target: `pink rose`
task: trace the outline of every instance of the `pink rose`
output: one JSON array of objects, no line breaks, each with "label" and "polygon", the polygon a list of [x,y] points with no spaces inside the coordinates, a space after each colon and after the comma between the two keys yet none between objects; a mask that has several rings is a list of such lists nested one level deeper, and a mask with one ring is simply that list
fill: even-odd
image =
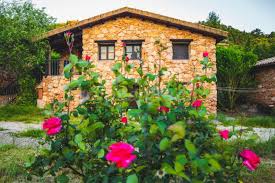
[{"label": "pink rose", "polygon": [[109,147],[109,151],[106,156],[106,160],[116,164],[117,167],[120,168],[126,168],[136,159],[136,155],[132,154],[134,151],[134,147],[131,145],[127,143],[123,142],[118,142],[116,143],[115,143],[110,146]]},{"label": "pink rose", "polygon": [[167,113],[171,110],[169,108],[164,106],[160,106],[158,109],[159,112],[161,112]]},{"label": "pink rose", "polygon": [[53,118],[50,118],[44,121],[42,125],[42,129],[48,134],[46,135],[54,135],[60,132],[62,127],[62,120],[60,118],[56,117],[51,117]]},{"label": "pink rose", "polygon": [[122,117],[121,120],[122,123],[126,124],[128,121],[127,117]]},{"label": "pink rose", "polygon": [[126,43],[124,42],[122,42],[122,47],[125,47],[126,45]]},{"label": "pink rose", "polygon": [[222,138],[226,140],[229,138],[229,130],[220,130],[219,133],[221,137]]},{"label": "pink rose", "polygon": [[192,107],[197,108],[201,106],[202,104],[202,100],[196,100],[192,103]]},{"label": "pink rose", "polygon": [[252,151],[248,149],[243,150],[240,154],[241,158],[242,156],[243,161],[243,165],[247,167],[248,169],[252,171],[256,169],[260,163],[260,157],[259,157]]},{"label": "pink rose", "polygon": [[209,55],[210,54],[206,51],[204,52],[203,53],[203,57],[208,57]]}]

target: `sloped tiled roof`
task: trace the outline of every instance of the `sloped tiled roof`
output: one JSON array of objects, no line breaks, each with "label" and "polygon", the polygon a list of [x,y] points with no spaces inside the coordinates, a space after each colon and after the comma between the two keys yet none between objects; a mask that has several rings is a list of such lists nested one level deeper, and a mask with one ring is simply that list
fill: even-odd
[{"label": "sloped tiled roof", "polygon": [[275,57],[271,57],[271,58],[264,59],[257,62],[255,66],[258,67],[272,65],[274,64],[275,66]]},{"label": "sloped tiled roof", "polygon": [[224,31],[210,27],[202,25],[197,23],[193,23],[173,18],[153,13],[137,9],[126,7],[98,15],[78,22],[74,24],[58,28],[50,31],[42,35],[35,38],[34,39],[34,40],[38,40],[42,39],[49,38],[56,35],[61,34],[67,31],[81,30],[87,27],[90,27],[97,24],[111,19],[115,19],[117,17],[125,16],[140,17],[143,19],[157,22],[168,25],[169,26],[174,26],[180,28],[185,29],[203,34],[213,37],[219,41],[220,41],[226,38],[228,34],[226,31]]}]

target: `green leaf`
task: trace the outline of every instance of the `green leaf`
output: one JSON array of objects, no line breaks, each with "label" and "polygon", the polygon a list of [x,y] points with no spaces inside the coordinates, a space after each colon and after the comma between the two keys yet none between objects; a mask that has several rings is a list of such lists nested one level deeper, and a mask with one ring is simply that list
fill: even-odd
[{"label": "green leaf", "polygon": [[122,66],[122,64],[121,63],[117,63],[113,65],[115,66],[112,67],[112,71],[118,71]]},{"label": "green leaf", "polygon": [[163,138],[160,142],[159,147],[161,151],[163,151],[170,147],[170,143],[168,138],[164,137],[166,138]]},{"label": "green leaf", "polygon": [[156,134],[158,131],[158,126],[156,124],[152,124],[150,127],[149,133],[152,134]]},{"label": "green leaf", "polygon": [[101,129],[104,128],[105,125],[101,122],[96,122],[98,123],[94,123],[93,126],[92,124],[90,128],[89,126],[89,129],[91,132],[97,130],[97,129]]},{"label": "green leaf", "polygon": [[161,133],[164,134],[165,131],[167,126],[165,122],[161,121],[158,121],[157,124]]},{"label": "green leaf", "polygon": [[189,153],[194,154],[198,151],[197,150],[195,146],[194,145],[190,140],[186,139],[185,142],[185,146]]},{"label": "green leaf", "polygon": [[100,149],[100,150],[97,155],[99,159],[100,158],[103,158],[105,154],[105,153],[104,149]]},{"label": "green leaf", "polygon": [[82,67],[80,68],[87,67],[89,63],[90,62],[84,61],[79,61],[76,65],[78,66],[76,67]]},{"label": "green leaf", "polygon": [[64,174],[60,175],[56,178],[57,179],[55,180],[59,183],[65,183],[69,182],[69,178]]},{"label": "green leaf", "polygon": [[82,135],[81,134],[77,134],[75,137],[75,139],[74,139],[77,144],[81,143],[83,139]]},{"label": "green leaf", "polygon": [[181,165],[185,165],[188,161],[185,155],[183,154],[181,155],[177,155],[176,158],[176,162],[180,163]]},{"label": "green leaf", "polygon": [[135,118],[139,117],[139,116],[142,112],[142,110],[138,109],[129,109],[127,113],[128,115],[129,116]]},{"label": "green leaf", "polygon": [[72,54],[69,56],[69,61],[74,65],[77,63],[78,59],[78,57],[76,55]]},{"label": "green leaf", "polygon": [[172,167],[173,166],[171,166],[167,163],[163,163],[162,166],[163,170],[168,174],[174,174],[175,176],[176,172]]},{"label": "green leaf", "polygon": [[136,174],[131,174],[133,175],[129,175],[127,178],[127,179],[126,183],[138,183],[138,178]]},{"label": "green leaf", "polygon": [[68,85],[69,90],[70,89],[74,89],[77,88],[80,82],[79,80],[75,80],[71,81]]},{"label": "green leaf", "polygon": [[190,179],[184,172],[180,172],[176,175],[178,175],[183,178],[187,180],[188,181],[190,181]]},{"label": "green leaf", "polygon": [[183,122],[178,122],[174,124],[169,126],[168,129],[169,130],[173,132],[173,135],[171,141],[174,142],[178,140],[183,139],[185,135],[185,123]]},{"label": "green leaf", "polygon": [[178,173],[182,171],[183,169],[184,171],[184,166],[178,162],[173,163],[175,164],[174,168],[175,166],[175,171]]},{"label": "green leaf", "polygon": [[155,80],[157,76],[153,74],[149,73],[146,74],[146,75],[149,79],[150,81],[154,81]]},{"label": "green leaf", "polygon": [[70,72],[73,66],[70,62],[69,64],[66,65],[63,70],[64,72],[65,73]]},{"label": "green leaf", "polygon": [[85,143],[81,142],[78,144],[78,147],[83,151],[85,151],[86,148]]},{"label": "green leaf", "polygon": [[214,159],[209,159],[208,162],[215,171],[217,171],[221,169],[221,167],[219,163]]}]

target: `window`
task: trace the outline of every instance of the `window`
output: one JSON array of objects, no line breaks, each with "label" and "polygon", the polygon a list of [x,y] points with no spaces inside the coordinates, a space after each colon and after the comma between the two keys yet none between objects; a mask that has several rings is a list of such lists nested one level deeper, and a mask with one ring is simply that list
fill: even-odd
[{"label": "window", "polygon": [[99,60],[114,60],[115,58],[115,41],[97,41],[99,46]]},{"label": "window", "polygon": [[134,60],[141,59],[141,45],[139,44],[130,44],[132,45],[126,44],[125,51],[126,54],[130,59]]},{"label": "window", "polygon": [[142,42],[145,40],[124,40],[122,41],[126,43],[125,50],[124,50],[126,55],[127,55],[129,59],[133,60],[137,60],[141,59],[142,51],[141,53],[142,46]]},{"label": "window", "polygon": [[173,49],[173,59],[176,60],[182,60],[189,59],[189,45],[191,41],[192,40],[170,40],[172,41]]},{"label": "window", "polygon": [[60,75],[59,70],[59,65],[60,61],[58,60],[49,60],[47,64],[46,65],[46,71],[47,75],[51,75],[53,76]]}]

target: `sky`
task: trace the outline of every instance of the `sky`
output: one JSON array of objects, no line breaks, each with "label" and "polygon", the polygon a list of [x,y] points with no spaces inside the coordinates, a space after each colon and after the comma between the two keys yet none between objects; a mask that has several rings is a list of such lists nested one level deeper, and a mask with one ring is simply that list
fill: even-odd
[{"label": "sky", "polygon": [[275,30],[275,0],[31,0],[39,8],[45,7],[48,14],[58,19],[57,22],[65,22],[68,20],[82,20],[100,14],[126,6],[156,13],[192,22],[197,22],[206,19],[210,11],[216,12],[220,17],[223,24],[230,25],[241,30],[250,31],[256,28],[260,28],[265,33],[269,33]]}]

